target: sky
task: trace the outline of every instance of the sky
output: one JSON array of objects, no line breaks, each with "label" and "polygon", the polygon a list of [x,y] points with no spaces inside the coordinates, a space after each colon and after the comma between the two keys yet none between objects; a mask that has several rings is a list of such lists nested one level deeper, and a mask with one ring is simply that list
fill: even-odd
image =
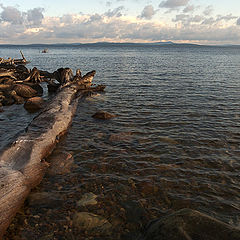
[{"label": "sky", "polygon": [[0,0],[0,44],[64,43],[116,42],[157,42],[172,41],[178,43],[186,43],[207,44],[211,45],[220,44],[240,44],[240,0],[226,0],[222,1],[212,0],[87,0],[69,0],[65,1],[61,0],[12,0],[4,1]]}]

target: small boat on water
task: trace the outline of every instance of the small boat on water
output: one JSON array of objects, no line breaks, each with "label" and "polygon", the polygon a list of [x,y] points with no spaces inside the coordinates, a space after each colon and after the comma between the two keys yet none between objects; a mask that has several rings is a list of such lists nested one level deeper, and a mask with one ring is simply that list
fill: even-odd
[{"label": "small boat on water", "polygon": [[48,53],[48,49],[46,48],[42,50],[42,53]]}]

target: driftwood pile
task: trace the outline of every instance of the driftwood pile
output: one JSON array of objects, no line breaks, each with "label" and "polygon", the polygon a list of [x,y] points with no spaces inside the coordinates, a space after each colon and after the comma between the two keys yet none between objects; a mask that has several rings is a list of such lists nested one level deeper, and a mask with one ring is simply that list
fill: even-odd
[{"label": "driftwood pile", "polygon": [[64,86],[70,85],[74,83],[78,85],[80,90],[94,91],[102,89],[103,91],[104,85],[97,88],[91,88],[93,78],[96,72],[94,70],[82,76],[80,69],[76,70],[75,76],[70,68],[60,68],[55,71],[51,73],[47,71],[40,70],[35,67],[32,69],[28,69],[25,65],[27,61],[21,51],[23,59],[19,59],[15,60],[10,58],[6,60],[0,58],[0,107],[14,104],[23,104],[26,100],[30,98],[42,96],[43,92],[43,88],[41,86],[41,82],[47,82],[48,92],[56,92]]},{"label": "driftwood pile", "polygon": [[[82,77],[79,69],[74,77],[71,68],[62,68],[52,73],[41,71],[36,68],[29,70],[23,65],[18,65],[11,62],[5,62],[0,64],[0,68],[1,104],[6,105],[12,102],[21,103],[20,98],[24,100],[35,95],[40,94],[40,82],[47,81],[52,91],[58,89],[56,95],[38,115],[32,121],[26,129],[24,134],[17,139],[13,144],[0,155],[0,238],[1,240],[7,228],[15,215],[21,206],[32,188],[39,184],[49,164],[44,159],[51,153],[59,139],[67,130],[71,122],[77,106],[78,99],[96,91],[102,91],[106,87],[102,85],[93,87],[90,85],[95,74],[94,70]],[[54,80],[58,81],[55,84]]]}]

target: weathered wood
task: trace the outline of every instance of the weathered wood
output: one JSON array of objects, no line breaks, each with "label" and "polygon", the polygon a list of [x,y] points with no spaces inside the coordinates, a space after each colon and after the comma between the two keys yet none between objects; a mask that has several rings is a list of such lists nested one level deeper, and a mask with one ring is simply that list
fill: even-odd
[{"label": "weathered wood", "polygon": [[21,56],[22,54],[22,59],[18,59],[8,58],[9,59],[0,58],[0,64],[10,65],[14,65],[25,64],[29,63],[29,61],[27,61],[23,54],[21,50],[20,51]]},{"label": "weathered wood", "polygon": [[39,184],[48,166],[44,159],[51,153],[61,135],[65,133],[71,123],[77,104],[77,99],[76,97],[79,91],[79,87],[77,84],[73,84],[62,89],[45,109],[36,117],[32,121],[27,128],[24,135],[20,136],[12,145],[1,154],[0,159],[0,239],[2,239],[4,233],[32,188]]},{"label": "weathered wood", "polygon": [[21,50],[20,49],[20,53],[22,57],[22,59],[25,61],[23,62],[27,62],[27,61],[23,54]]},{"label": "weathered wood", "polygon": [[41,78],[39,70],[35,67],[31,70],[30,75],[23,81],[30,81],[35,83],[39,83],[41,82]]},{"label": "weathered wood", "polygon": [[5,70],[4,71],[0,70],[0,77],[10,77],[16,80],[16,77],[14,75],[15,71],[11,71]]}]

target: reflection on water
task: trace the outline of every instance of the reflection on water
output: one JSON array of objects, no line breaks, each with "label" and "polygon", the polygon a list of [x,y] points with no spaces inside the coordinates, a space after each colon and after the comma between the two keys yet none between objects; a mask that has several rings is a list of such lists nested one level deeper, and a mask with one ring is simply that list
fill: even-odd
[{"label": "reflection on water", "polygon": [[[36,191],[53,193],[58,196],[58,204],[53,207],[37,205],[26,205],[24,218],[27,222],[15,229],[24,240],[34,235],[52,239],[63,236],[67,239],[94,239],[91,232],[79,232],[73,228],[71,220],[76,211],[94,213],[108,219],[115,230],[110,235],[116,239],[135,239],[141,228],[150,220],[175,210],[186,207],[200,210],[231,224],[239,226],[240,202],[240,163],[239,156],[240,124],[239,120],[240,98],[240,48],[199,48],[189,47],[181,48],[161,47],[149,47],[118,47],[49,48],[49,54],[39,56],[34,48],[25,48],[24,54],[32,58],[32,65],[42,69],[52,71],[59,67],[81,68],[85,72],[95,69],[97,73],[95,83],[107,84],[106,93],[85,100],[79,103],[78,110],[67,135],[59,145],[56,152],[67,151],[73,155],[74,163],[70,172],[63,175],[48,175]],[[24,110],[17,112],[9,107],[1,116],[1,142],[13,140],[11,133],[16,125],[24,127],[30,118]],[[79,208],[76,204],[86,192],[96,193],[98,204]],[[90,117],[98,110],[104,110],[118,115],[118,117],[108,121],[100,121]],[[17,49],[0,49],[0,53],[12,53]],[[97,239],[109,239],[105,235]]]}]

